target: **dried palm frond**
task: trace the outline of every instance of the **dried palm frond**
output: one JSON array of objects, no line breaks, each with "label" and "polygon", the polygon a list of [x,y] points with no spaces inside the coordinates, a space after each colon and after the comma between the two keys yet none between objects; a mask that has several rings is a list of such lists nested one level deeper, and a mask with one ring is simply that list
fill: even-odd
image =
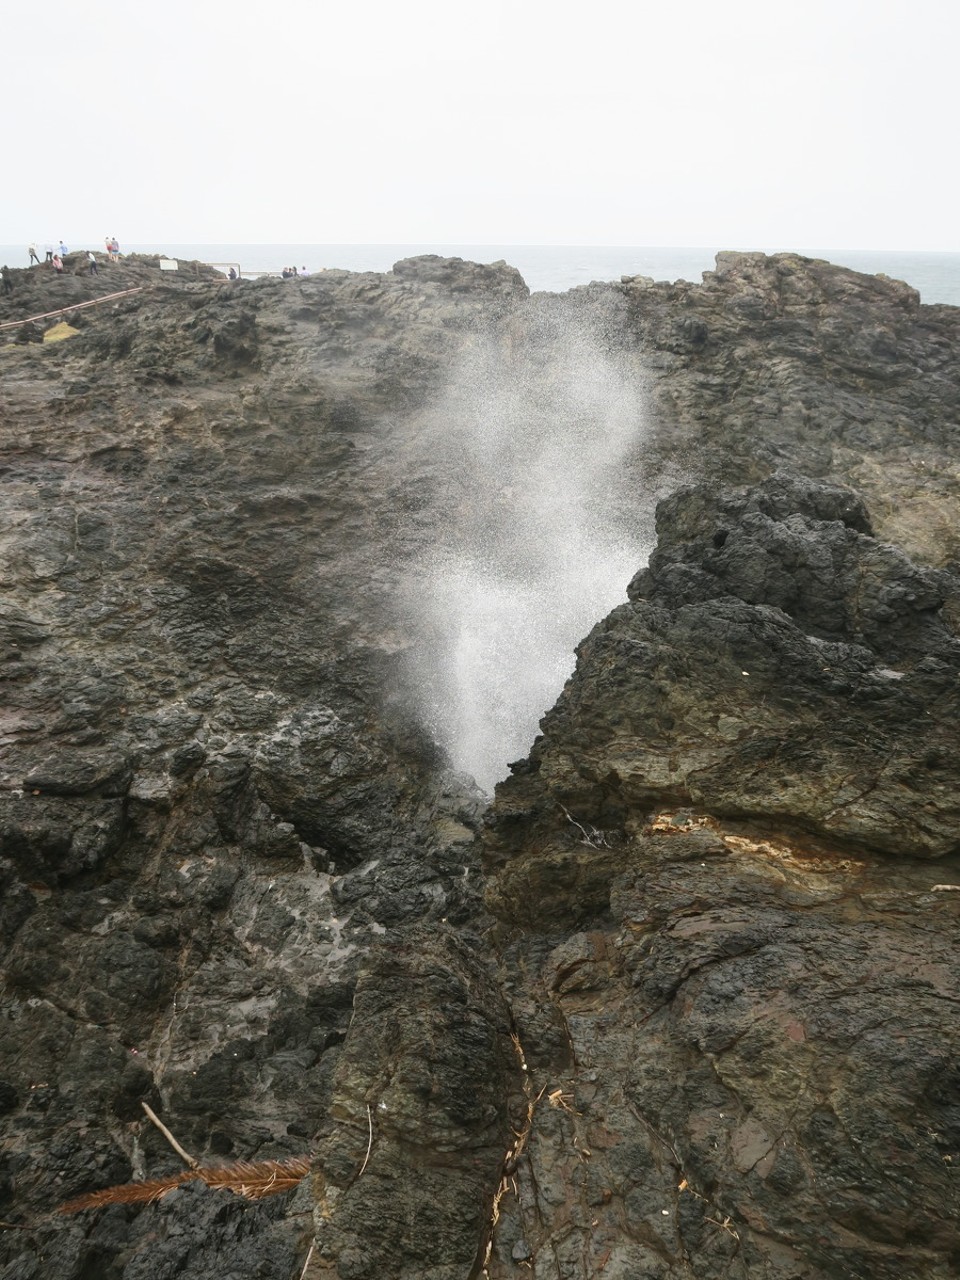
[{"label": "dried palm frond", "polygon": [[293,1189],[310,1170],[311,1162],[308,1156],[255,1162],[245,1161],[222,1167],[199,1167],[158,1179],[115,1186],[76,1197],[59,1206],[58,1212],[71,1213],[118,1203],[152,1203],[190,1181],[201,1181],[214,1189],[227,1189],[247,1199],[257,1200]]},{"label": "dried palm frond", "polygon": [[221,1168],[197,1169],[196,1173],[209,1187],[228,1189],[248,1199],[260,1199],[293,1189],[311,1169],[310,1157],[296,1157],[283,1160],[268,1160],[257,1162],[241,1162]]}]

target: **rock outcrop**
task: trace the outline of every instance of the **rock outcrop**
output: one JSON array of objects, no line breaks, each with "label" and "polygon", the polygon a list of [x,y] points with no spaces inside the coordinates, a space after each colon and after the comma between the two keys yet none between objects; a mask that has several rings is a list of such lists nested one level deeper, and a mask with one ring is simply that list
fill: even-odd
[{"label": "rock outcrop", "polygon": [[693,467],[733,484],[759,480],[778,467],[848,483],[865,495],[877,535],[934,564],[957,560],[958,334],[960,311],[949,306],[921,306],[915,289],[884,277],[868,277],[799,255],[722,254],[702,285],[656,285],[644,280],[625,281],[622,288],[636,341],[649,353],[660,448],[686,468],[691,454],[697,459]]},{"label": "rock outcrop", "polygon": [[[701,286],[633,280],[532,298],[512,267],[415,258],[386,273],[236,283],[129,259],[92,277],[17,271],[0,323],[102,295],[118,281],[141,292],[67,315],[76,336],[0,347],[0,634],[5,692],[0,717],[0,909],[5,1031],[0,1041],[0,1278],[159,1280],[165,1276],[438,1280],[528,1272],[538,1277],[947,1277],[955,1267],[960,1085],[956,1072],[957,760],[960,311],[923,306],[908,287],[788,255],[723,255]],[[532,400],[577,414],[556,362],[576,346],[599,351],[648,407],[628,419],[618,481],[594,517],[657,543],[622,604],[581,643],[576,674],[492,803],[450,761],[416,698],[431,634],[417,602],[423,565],[448,527],[488,529],[492,556],[511,505],[442,431],[462,408],[443,389],[476,356],[526,379]],[[192,1183],[156,1204],[57,1215],[68,1197],[184,1167],[142,1105],[146,1102],[203,1165],[311,1154],[315,1172],[294,1195],[252,1203]],[[581,449],[603,450],[608,422],[585,423]]]},{"label": "rock outcrop", "polygon": [[537,1089],[559,1102],[537,1112],[516,1198],[497,1231],[503,1276],[521,1237],[538,1274],[637,1276],[947,1276],[955,1262],[957,1109],[956,932],[960,901],[960,821],[955,753],[960,643],[941,615],[959,580],[920,569],[869,535],[866,513],[850,491],[777,476],[749,491],[687,490],[660,505],[661,543],[624,604],[580,646],[578,667],[529,757],[499,789],[485,842],[489,902],[502,935],[504,980]]}]

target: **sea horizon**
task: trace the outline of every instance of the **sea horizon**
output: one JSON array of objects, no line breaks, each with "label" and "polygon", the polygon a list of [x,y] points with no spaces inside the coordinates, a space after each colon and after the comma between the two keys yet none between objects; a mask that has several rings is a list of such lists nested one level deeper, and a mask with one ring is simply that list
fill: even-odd
[{"label": "sea horizon", "polygon": [[[246,276],[275,273],[292,266],[312,274],[328,269],[386,273],[400,259],[432,253],[484,263],[504,261],[518,270],[531,291],[561,292],[596,281],[607,282],[638,274],[662,281],[685,280],[699,284],[704,272],[713,271],[720,247],[696,246],[541,245],[450,242],[342,244],[310,243],[207,242],[121,243],[121,252],[152,254],[211,263],[227,268],[233,264]],[[743,252],[789,252],[826,261],[867,274],[879,274],[903,281],[919,291],[922,303],[960,305],[960,253],[926,251],[787,248],[734,249]],[[26,245],[0,245],[0,259],[13,268],[27,266]],[[103,250],[100,242],[68,244],[68,248]]]}]

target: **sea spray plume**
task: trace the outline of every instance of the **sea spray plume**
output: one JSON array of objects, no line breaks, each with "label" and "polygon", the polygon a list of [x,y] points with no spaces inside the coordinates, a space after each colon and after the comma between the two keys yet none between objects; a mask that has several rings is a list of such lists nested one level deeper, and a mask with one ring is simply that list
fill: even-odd
[{"label": "sea spray plume", "polygon": [[508,761],[528,752],[543,713],[552,705],[574,665],[573,647],[625,594],[626,584],[645,558],[656,497],[643,495],[641,462],[644,439],[642,375],[633,356],[608,341],[595,315],[576,314],[568,300],[546,296],[534,300],[529,313],[482,337],[461,360],[412,446],[431,458],[445,476],[444,490],[435,499],[443,509],[436,544],[426,561],[407,571],[407,601],[418,638],[411,670],[423,718],[459,768],[472,774],[487,792],[506,774]]}]

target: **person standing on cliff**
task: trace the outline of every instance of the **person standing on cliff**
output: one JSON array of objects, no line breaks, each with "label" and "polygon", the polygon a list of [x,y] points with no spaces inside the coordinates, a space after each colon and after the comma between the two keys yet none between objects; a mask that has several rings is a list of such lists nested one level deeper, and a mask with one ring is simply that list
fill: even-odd
[{"label": "person standing on cliff", "polygon": [[11,293],[13,288],[11,273],[8,266],[5,263],[0,270],[0,276],[2,276],[2,293],[6,295]]},{"label": "person standing on cliff", "polygon": [[89,275],[98,275],[98,265],[96,257],[93,251],[88,251],[87,256],[89,264]]},{"label": "person standing on cliff", "polygon": [[37,250],[36,243],[32,242],[28,247],[29,260],[28,261],[28,266],[32,266],[35,261],[37,265],[40,265],[40,259]]},{"label": "person standing on cliff", "polygon": [[62,258],[66,256],[69,250],[61,238],[59,244],[59,256]]}]

